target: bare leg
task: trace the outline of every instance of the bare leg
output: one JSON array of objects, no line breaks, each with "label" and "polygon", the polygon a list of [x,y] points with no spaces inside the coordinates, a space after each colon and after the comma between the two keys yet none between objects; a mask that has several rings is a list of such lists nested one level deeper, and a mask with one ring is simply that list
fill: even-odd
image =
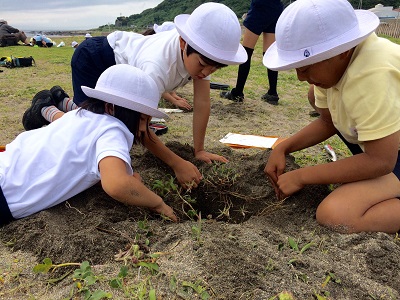
[{"label": "bare leg", "polygon": [[329,227],[335,230],[347,233],[360,232],[376,232],[397,233],[400,229],[400,198],[400,183],[397,177],[392,173],[378,178],[345,184],[335,190],[322,201],[317,210],[317,221],[321,224]]}]

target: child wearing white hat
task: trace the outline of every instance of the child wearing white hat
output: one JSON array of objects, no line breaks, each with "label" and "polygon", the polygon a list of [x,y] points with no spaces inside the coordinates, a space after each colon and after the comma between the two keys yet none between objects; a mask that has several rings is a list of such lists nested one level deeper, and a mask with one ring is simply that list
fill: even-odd
[{"label": "child wearing white hat", "polygon": [[[151,116],[163,118],[168,116],[157,109],[160,94],[154,81],[140,69],[126,64],[112,66],[103,72],[94,88],[82,87],[83,92],[89,97],[79,110],[70,111],[57,121],[39,129],[21,133],[16,139],[6,146],[6,150],[0,153],[0,224],[6,224],[12,220],[22,218],[58,204],[89,188],[100,181],[105,192],[114,199],[128,205],[147,207],[176,221],[177,219],[171,207],[164,203],[163,199],[147,188],[141,181],[139,174],[135,173],[131,166],[130,151],[133,143],[142,143],[142,136],[149,135],[148,123]],[[34,100],[39,103],[45,101],[39,97]]]},{"label": "child wearing white hat", "polygon": [[[379,24],[379,19],[371,12],[363,10],[355,10],[347,0],[298,0],[286,8],[278,20],[276,28],[276,41],[267,51],[263,59],[265,66],[276,71],[296,69],[298,79],[314,85],[316,102],[320,112],[320,117],[294,135],[280,143],[272,152],[264,170],[275,188],[278,198],[282,199],[297,192],[306,185],[338,183],[342,184],[323,200],[317,209],[316,216],[318,222],[335,230],[347,233],[379,231],[393,233],[400,231],[400,159],[399,155],[400,129],[400,46],[376,35],[374,31]],[[337,161],[315,166],[307,167],[284,173],[285,163],[285,155],[320,143],[334,135],[338,130],[348,142],[359,145],[361,153]]]},{"label": "child wearing white hat", "polygon": [[[94,87],[98,77],[107,67],[117,64],[128,64],[138,67],[151,76],[157,84],[160,93],[173,91],[191,81],[193,82],[194,91],[193,136],[195,158],[210,163],[214,161],[228,162],[225,157],[205,151],[204,145],[206,129],[210,112],[210,80],[209,75],[224,66],[244,63],[247,59],[246,52],[240,43],[241,35],[241,28],[237,17],[233,11],[224,4],[209,2],[198,6],[191,15],[185,14],[176,16],[174,22],[176,29],[147,36],[131,32],[116,31],[105,37],[93,37],[81,43],[74,53],[71,63],[74,94],[73,100],[76,105],[80,105],[87,97],[81,89],[82,85]],[[165,146],[154,134],[151,139],[146,140],[145,144],[148,149],[172,168],[179,182],[186,187],[196,187],[202,177],[198,169],[191,163],[179,157]],[[48,118],[44,122],[55,120]]]}]

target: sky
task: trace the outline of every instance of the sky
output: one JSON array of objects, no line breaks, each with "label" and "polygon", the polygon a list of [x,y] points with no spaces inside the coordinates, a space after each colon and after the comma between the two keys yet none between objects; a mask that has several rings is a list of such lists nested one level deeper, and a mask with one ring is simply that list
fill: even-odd
[{"label": "sky", "polygon": [[103,25],[114,24],[117,17],[122,16],[128,16],[141,13],[143,10],[157,6],[163,0],[27,0],[1,0],[1,6],[0,19],[4,19],[12,26],[22,31],[81,30],[86,30],[96,28]]}]

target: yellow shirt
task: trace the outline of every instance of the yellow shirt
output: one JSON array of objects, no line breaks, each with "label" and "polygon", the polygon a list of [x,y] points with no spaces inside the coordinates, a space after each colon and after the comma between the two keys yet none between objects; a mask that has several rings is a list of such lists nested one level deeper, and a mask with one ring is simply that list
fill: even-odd
[{"label": "yellow shirt", "polygon": [[400,46],[384,38],[380,38],[374,33],[356,47],[348,67],[339,82],[331,88],[327,89],[315,87],[316,106],[322,108],[328,108],[331,114],[334,125],[348,142],[360,145],[363,150],[364,141],[376,140],[387,136],[400,130]]}]

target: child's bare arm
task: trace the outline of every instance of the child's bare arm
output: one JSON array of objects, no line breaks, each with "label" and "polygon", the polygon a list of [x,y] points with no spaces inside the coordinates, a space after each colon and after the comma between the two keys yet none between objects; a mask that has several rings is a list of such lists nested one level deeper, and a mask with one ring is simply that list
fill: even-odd
[{"label": "child's bare arm", "polygon": [[226,162],[228,161],[225,157],[205,151],[204,147],[206,130],[210,114],[210,83],[208,80],[198,79],[193,80],[194,94],[193,133],[195,157],[200,160],[210,163],[213,161],[217,161]]},{"label": "child's bare arm", "polygon": [[99,167],[101,178],[101,183],[104,190],[108,195],[117,200],[128,205],[146,207],[150,208],[152,210],[169,217],[172,221],[176,222],[177,218],[173,211],[173,209],[164,202],[163,199],[150,190],[141,182],[140,177],[129,175],[126,170],[126,162],[116,157],[110,156],[100,160]]}]

